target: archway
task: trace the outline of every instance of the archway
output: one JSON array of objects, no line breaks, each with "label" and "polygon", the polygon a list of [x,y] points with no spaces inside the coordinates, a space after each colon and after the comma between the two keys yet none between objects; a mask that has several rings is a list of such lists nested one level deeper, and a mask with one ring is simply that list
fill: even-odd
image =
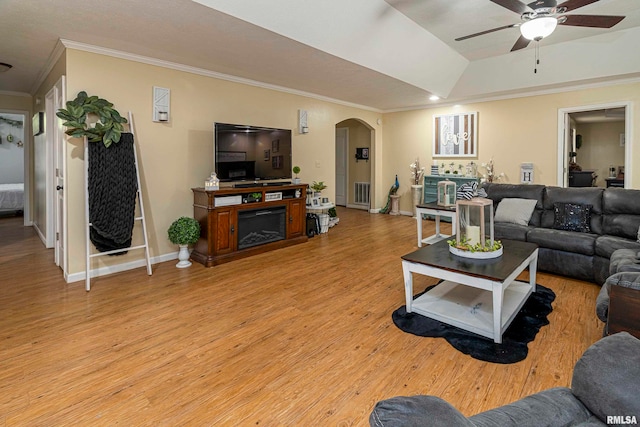
[{"label": "archway", "polygon": [[361,119],[350,118],[336,124],[336,141],[335,148],[336,152],[335,191],[336,205],[357,209],[370,210],[374,193],[373,168],[375,154],[374,150],[375,130]]}]

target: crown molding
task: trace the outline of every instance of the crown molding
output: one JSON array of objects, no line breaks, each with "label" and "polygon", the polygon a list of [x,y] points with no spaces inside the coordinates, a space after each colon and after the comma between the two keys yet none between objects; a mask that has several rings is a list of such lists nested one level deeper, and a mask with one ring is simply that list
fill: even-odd
[{"label": "crown molding", "polygon": [[383,113],[383,111],[372,107],[348,102],[312,93],[244,78],[177,63],[144,56],[107,48],[86,44],[65,39],[60,39],[60,44],[66,48],[88,52],[146,64],[213,78],[285,93],[315,99],[317,100],[378,113]]},{"label": "crown molding", "polygon": [[0,95],[9,96],[29,97],[31,97],[33,96],[29,93],[24,92],[8,91],[1,91],[0,89]]},{"label": "crown molding", "polygon": [[31,89],[31,96],[35,96],[37,91],[51,71],[64,52],[65,48],[63,44],[60,39],[56,43],[56,45],[45,63],[45,66],[42,68]]},{"label": "crown molding", "polygon": [[524,91],[487,97],[470,98],[447,101],[429,105],[425,104],[420,106],[410,107],[383,111],[383,113],[391,113],[427,109],[431,109],[476,103],[480,103],[504,100],[556,94],[590,89],[628,84],[640,83],[640,76],[635,77],[624,77],[616,78],[604,81],[570,85],[561,87],[536,90]]}]

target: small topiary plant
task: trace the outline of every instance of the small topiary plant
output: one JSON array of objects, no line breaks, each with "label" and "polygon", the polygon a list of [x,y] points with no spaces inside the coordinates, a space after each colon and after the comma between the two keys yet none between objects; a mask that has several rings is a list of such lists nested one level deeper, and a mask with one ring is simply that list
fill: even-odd
[{"label": "small topiary plant", "polygon": [[168,230],[168,238],[173,244],[182,245],[187,245],[196,243],[200,236],[200,223],[193,218],[187,217],[181,217],[172,223]]},{"label": "small topiary plant", "polygon": [[292,169],[293,172],[296,176],[297,179],[297,175],[300,173],[301,169],[299,166],[294,166]]}]

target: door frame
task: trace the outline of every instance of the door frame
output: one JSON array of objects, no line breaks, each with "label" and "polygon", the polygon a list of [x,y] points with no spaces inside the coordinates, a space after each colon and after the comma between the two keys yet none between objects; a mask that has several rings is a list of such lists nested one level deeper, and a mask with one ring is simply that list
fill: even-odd
[{"label": "door frame", "polygon": [[566,137],[567,132],[565,123],[569,123],[569,114],[586,111],[598,110],[616,108],[625,108],[625,169],[624,188],[630,188],[633,174],[632,166],[633,136],[633,101],[621,101],[609,103],[562,108],[558,109],[558,133],[557,156],[557,185],[561,187],[568,187],[568,173],[567,168],[568,160],[567,156],[568,150],[566,145],[568,142]]},{"label": "door frame", "polygon": [[[343,191],[345,199],[343,205],[337,200],[338,189],[337,187],[339,181],[335,178],[336,186],[336,205],[347,206],[349,201],[349,160],[348,156],[349,150],[349,127],[336,127],[336,140],[337,142],[337,132],[344,132],[345,138],[345,143],[343,149],[341,153],[344,159],[344,165],[345,163],[344,172],[345,178]],[[336,142],[336,177],[338,173],[338,152],[340,148]]]},{"label": "door frame", "polygon": [[0,109],[0,113],[8,114],[23,115],[23,129],[24,133],[23,144],[23,181],[24,185],[23,200],[23,226],[32,226],[33,224],[31,213],[31,205],[30,201],[31,190],[30,186],[32,173],[31,160],[32,143],[33,143],[30,112],[26,110]]},{"label": "door frame", "polygon": [[[66,280],[68,273],[67,201],[65,191],[66,184],[65,179],[67,174],[66,165],[66,139],[62,122],[55,114],[58,109],[64,107],[66,103],[66,87],[65,75],[61,77],[46,94],[45,112],[48,124],[47,129],[47,146],[51,148],[50,166],[47,171],[47,181],[51,180],[51,185],[47,187],[47,225],[52,224],[53,236],[54,260],[55,264],[60,267]],[[57,186],[63,187],[57,191]]]}]

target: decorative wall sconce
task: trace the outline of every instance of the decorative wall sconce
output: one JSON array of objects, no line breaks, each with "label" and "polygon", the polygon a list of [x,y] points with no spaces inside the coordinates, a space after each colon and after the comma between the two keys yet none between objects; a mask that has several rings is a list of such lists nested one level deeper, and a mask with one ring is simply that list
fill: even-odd
[{"label": "decorative wall sconce", "polygon": [[299,133],[301,134],[305,134],[309,132],[308,123],[308,114],[306,110],[300,110],[298,111],[299,115]]},{"label": "decorative wall sconce", "polygon": [[170,89],[153,86],[153,122],[168,122],[170,117]]}]

